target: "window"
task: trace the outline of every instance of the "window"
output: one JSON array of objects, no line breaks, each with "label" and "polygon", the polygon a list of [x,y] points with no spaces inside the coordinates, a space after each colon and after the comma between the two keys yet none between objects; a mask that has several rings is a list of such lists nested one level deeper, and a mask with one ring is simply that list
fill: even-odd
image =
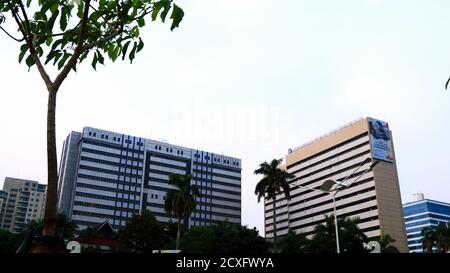
[{"label": "window", "polygon": [[172,153],[172,148],[170,148],[170,153]]},{"label": "window", "polygon": [[118,138],[118,142],[120,142],[120,138]]},{"label": "window", "polygon": [[108,139],[108,137],[110,136],[106,135],[106,139]]},{"label": "window", "polygon": [[116,141],[116,137],[113,137],[113,141]]},{"label": "window", "polygon": [[155,144],[155,150],[159,149],[158,148],[157,144],[156,146]]},{"label": "window", "polygon": [[169,148],[166,148],[166,152],[169,152]]},{"label": "window", "polygon": [[101,138],[103,139],[104,138],[104,134],[101,134]]},{"label": "window", "polygon": [[181,155],[183,155],[183,151],[181,151]]},{"label": "window", "polygon": [[93,136],[96,137],[96,133],[94,131]]},{"label": "window", "polygon": [[92,136],[92,132],[89,132],[89,136]]}]

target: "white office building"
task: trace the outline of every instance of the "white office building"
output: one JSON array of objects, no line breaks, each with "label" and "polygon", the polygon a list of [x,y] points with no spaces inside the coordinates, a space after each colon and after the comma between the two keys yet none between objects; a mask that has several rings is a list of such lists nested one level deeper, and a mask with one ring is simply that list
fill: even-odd
[{"label": "white office building", "polygon": [[167,183],[170,174],[191,174],[193,184],[201,190],[201,197],[197,199],[196,209],[188,220],[188,227],[210,225],[226,220],[233,223],[241,223],[241,160],[237,158],[178,146],[159,141],[112,132],[89,127],[85,127],[81,132],[70,132],[64,143],[59,171],[58,190],[58,210],[69,216],[82,229],[88,226],[94,226],[108,220],[115,229],[123,227],[132,215],[146,209],[151,211],[159,221],[166,222],[170,220],[164,210],[165,197],[168,191],[174,187]]}]

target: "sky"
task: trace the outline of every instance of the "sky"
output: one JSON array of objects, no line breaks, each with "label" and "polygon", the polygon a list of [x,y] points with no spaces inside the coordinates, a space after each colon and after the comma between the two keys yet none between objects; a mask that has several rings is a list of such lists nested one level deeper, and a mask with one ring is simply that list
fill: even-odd
[{"label": "sky", "polygon": [[[142,32],[145,45],[131,66],[130,61],[109,62],[93,71],[89,61],[79,67],[77,73],[70,74],[58,93],[56,126],[58,154],[60,158],[63,141],[70,131],[81,131],[84,125],[168,142],[174,144],[242,158],[242,224],[264,231],[263,209],[253,192],[259,177],[252,174],[261,162],[286,156],[287,151],[360,117],[368,116],[387,121],[393,133],[403,203],[415,200],[414,193],[424,193],[426,198],[450,202],[450,90],[445,92],[444,85],[450,74],[450,34],[448,29],[450,4],[449,0],[327,0],[175,0],[186,12],[178,30],[170,31],[170,24],[149,23]],[[18,63],[19,45],[0,32],[0,187],[5,176],[33,179],[46,184],[46,114],[47,92],[37,70]]]}]

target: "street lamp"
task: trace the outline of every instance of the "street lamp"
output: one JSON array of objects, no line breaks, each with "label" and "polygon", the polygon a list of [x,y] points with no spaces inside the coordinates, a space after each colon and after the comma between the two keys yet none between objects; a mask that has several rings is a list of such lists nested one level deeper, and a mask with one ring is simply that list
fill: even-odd
[{"label": "street lamp", "polygon": [[373,169],[379,162],[378,160],[373,162],[370,167],[366,170],[354,180],[348,184],[345,183],[350,177],[360,169],[363,165],[368,163],[372,161],[371,158],[366,158],[355,170],[341,181],[334,180],[332,179],[328,179],[322,183],[322,185],[318,188],[311,188],[306,186],[300,185],[294,185],[294,187],[299,187],[328,194],[332,197],[333,203],[334,220],[335,224],[336,247],[337,253],[340,253],[339,237],[337,217],[335,196],[342,190],[347,188],[357,181],[365,174]]}]

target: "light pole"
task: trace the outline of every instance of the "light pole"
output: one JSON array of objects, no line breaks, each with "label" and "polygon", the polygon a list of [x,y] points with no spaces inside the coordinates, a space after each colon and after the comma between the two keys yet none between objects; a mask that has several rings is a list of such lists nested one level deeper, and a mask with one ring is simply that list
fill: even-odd
[{"label": "light pole", "polygon": [[[298,187],[329,194],[332,198],[333,204],[334,219],[335,229],[336,245],[336,249],[337,253],[340,253],[339,235],[339,231],[337,217],[337,213],[335,196],[342,190],[347,188],[357,181],[365,174],[373,169],[379,162],[378,160],[373,162],[370,167],[366,170],[354,180],[348,184],[344,183],[364,165],[372,161],[371,158],[366,158],[355,170],[341,181],[337,181],[332,179],[328,179],[322,183],[322,185],[318,188],[313,188],[297,184],[292,188]],[[335,186],[334,190],[332,188]]]}]

